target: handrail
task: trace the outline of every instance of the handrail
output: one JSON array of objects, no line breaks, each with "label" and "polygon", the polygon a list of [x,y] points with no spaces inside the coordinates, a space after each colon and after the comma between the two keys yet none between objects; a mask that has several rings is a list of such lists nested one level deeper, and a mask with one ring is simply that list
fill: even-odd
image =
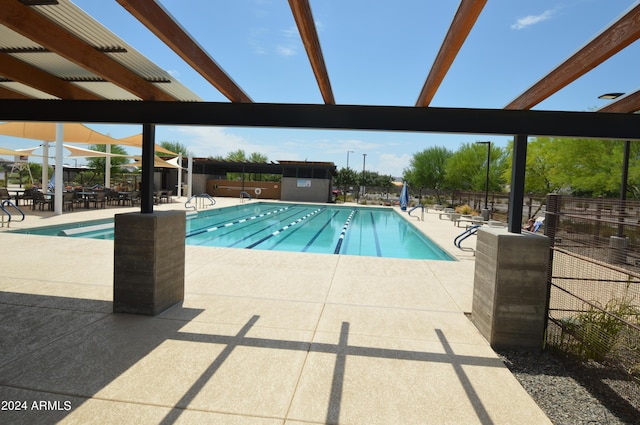
[{"label": "handrail", "polygon": [[464,232],[457,236],[454,240],[454,244],[457,248],[462,249],[461,245],[462,241],[463,241],[469,237],[476,234],[478,230],[483,225],[473,225],[465,230]]},{"label": "handrail", "polygon": [[[198,204],[200,208],[206,208],[215,205],[216,202],[214,198],[204,192],[203,194],[193,195],[185,202],[185,208],[189,209],[198,210]],[[204,205],[204,200],[210,200],[210,205]],[[196,201],[195,205],[189,205],[194,198]]]},{"label": "handrail", "polygon": [[[425,206],[421,204],[419,204],[407,212],[408,215],[416,218],[420,220],[424,221],[424,216]],[[418,208],[422,208],[422,213],[421,218],[416,217],[411,215],[412,212]]]},{"label": "handrail", "polygon": [[[5,208],[5,206],[12,207],[21,214],[22,218],[18,221],[24,221],[25,217],[25,215],[23,211],[19,208],[12,202],[9,200],[5,200],[0,203],[0,208],[8,217],[7,226],[8,228],[13,217],[11,213]],[[1,227],[4,227],[4,215],[2,215],[1,223]]]},{"label": "handrail", "polygon": [[241,203],[243,203],[246,197],[250,202],[253,199],[251,195],[247,192],[245,191],[241,191],[240,193],[240,197]]}]

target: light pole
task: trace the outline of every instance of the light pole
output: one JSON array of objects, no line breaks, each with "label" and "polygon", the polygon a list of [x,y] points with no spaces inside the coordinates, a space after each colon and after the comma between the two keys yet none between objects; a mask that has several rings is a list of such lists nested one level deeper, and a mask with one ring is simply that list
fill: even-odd
[{"label": "light pole", "polygon": [[490,159],[491,141],[480,141],[475,144],[487,144],[487,163],[486,168],[485,191],[485,203],[483,211],[482,209],[482,214],[483,220],[488,221],[490,217],[490,212],[488,208],[488,199],[489,183]]},{"label": "light pole", "polygon": [[349,150],[347,152],[347,158],[345,174],[344,179],[345,177],[344,185],[345,189],[344,196],[344,203],[346,203],[347,195],[347,180],[349,168],[349,153],[353,153],[355,151]]},{"label": "light pole", "polygon": [[363,197],[365,193],[365,183],[366,185],[365,176],[365,169],[366,159],[367,153],[363,154],[363,163],[362,182],[362,193]]}]

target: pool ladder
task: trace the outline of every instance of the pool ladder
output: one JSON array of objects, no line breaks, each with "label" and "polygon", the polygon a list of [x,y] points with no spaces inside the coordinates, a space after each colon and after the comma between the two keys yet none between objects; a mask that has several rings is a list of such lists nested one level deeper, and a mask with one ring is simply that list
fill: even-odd
[{"label": "pool ladder", "polygon": [[463,248],[461,245],[462,241],[463,241],[469,237],[475,235],[478,231],[479,228],[483,226],[480,225],[473,225],[468,228],[454,239],[454,245],[458,248],[462,250],[471,251],[476,251],[472,248]]},{"label": "pool ladder", "polygon": [[[418,219],[420,221],[424,221],[424,212],[425,208],[424,205],[420,204],[419,204],[407,212],[408,216],[414,217]],[[420,207],[422,210],[422,212],[421,217],[419,217],[411,215],[412,212]]]},{"label": "pool ladder", "polygon": [[7,209],[7,207],[15,209],[22,217],[19,221],[24,221],[25,215],[23,211],[19,208],[14,203],[9,200],[3,200],[0,204],[0,211],[3,213],[0,215],[1,219],[1,225],[0,227],[4,227],[5,219],[5,214],[8,218],[7,223],[7,227],[9,227],[13,217],[11,213]]},{"label": "pool ladder", "polygon": [[215,205],[216,202],[214,198],[204,192],[203,194],[195,195],[191,196],[185,203],[185,209],[191,209],[196,210],[206,208]]}]

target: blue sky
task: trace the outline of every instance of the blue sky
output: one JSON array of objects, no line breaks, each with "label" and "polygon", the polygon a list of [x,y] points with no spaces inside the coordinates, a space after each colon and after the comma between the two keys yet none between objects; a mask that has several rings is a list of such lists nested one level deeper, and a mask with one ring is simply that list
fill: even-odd
[{"label": "blue sky", "polygon": [[[489,0],[430,105],[438,107],[502,108],[569,56],[635,4],[636,0],[589,0],[533,1]],[[418,96],[459,3],[453,0],[310,0],[335,98],[338,104],[387,105],[414,106]],[[323,103],[287,1],[283,0],[161,0],[162,4],[255,102]],[[222,155],[237,149],[265,154],[272,160],[331,161],[344,168],[350,150],[349,166],[360,171],[366,154],[366,169],[400,177],[413,154],[431,146],[444,146],[454,151],[463,143],[487,139],[504,146],[509,138],[503,136],[280,129],[158,126],[156,139],[183,143],[197,156]],[[205,101],[228,101],[223,96],[114,1],[74,0],[76,4],[137,50],[166,70]],[[637,89],[640,43],[636,42],[588,74],[540,104],[534,109],[586,111],[606,104],[597,97],[606,92],[630,92]],[[141,132],[138,126],[90,125],[95,129],[119,138]],[[0,146],[8,148],[32,147],[37,142],[0,137]]]}]

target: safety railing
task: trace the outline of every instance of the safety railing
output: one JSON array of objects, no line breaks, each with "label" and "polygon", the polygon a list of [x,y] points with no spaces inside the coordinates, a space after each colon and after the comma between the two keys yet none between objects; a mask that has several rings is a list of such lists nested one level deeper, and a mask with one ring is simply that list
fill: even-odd
[{"label": "safety railing", "polygon": [[[425,206],[421,204],[419,204],[411,209],[407,212],[408,216],[409,216],[417,218],[419,220],[424,221],[424,218]],[[414,211],[419,208],[422,210],[421,217],[413,216],[412,213]]]},{"label": "safety railing", "polygon": [[13,220],[15,221],[24,221],[25,215],[23,211],[17,206],[9,200],[3,200],[0,204],[0,212],[1,210],[0,219],[1,225],[0,227],[4,227],[5,219],[5,215],[7,218],[7,227],[9,227],[11,222],[13,219],[13,215],[11,213],[9,209],[13,209],[21,215],[20,220]]},{"label": "safety railing", "polygon": [[209,195],[205,193],[197,195],[191,196],[185,203],[185,208],[188,209],[197,210],[207,208],[215,205],[216,203],[215,199]]},{"label": "safety railing", "polygon": [[469,250],[473,251],[475,249],[471,248],[464,248],[460,245],[464,240],[476,234],[477,233],[479,228],[483,226],[479,225],[473,225],[468,228],[454,239],[454,245],[458,248],[462,250]]}]

